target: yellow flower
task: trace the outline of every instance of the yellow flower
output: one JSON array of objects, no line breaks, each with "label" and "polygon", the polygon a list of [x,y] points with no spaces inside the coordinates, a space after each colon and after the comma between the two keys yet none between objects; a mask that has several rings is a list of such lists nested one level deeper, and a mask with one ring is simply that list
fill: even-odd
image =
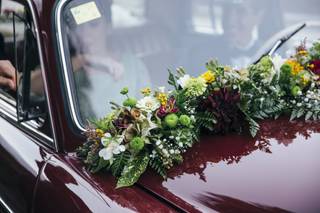
[{"label": "yellow flower", "polygon": [[227,72],[232,71],[232,67],[228,66],[224,66],[223,69],[226,73]]},{"label": "yellow flower", "polygon": [[302,83],[305,87],[310,81],[310,80],[309,76],[305,75],[304,75],[301,77]]},{"label": "yellow flower", "polygon": [[103,137],[104,135],[104,134],[103,130],[99,129],[96,129],[96,133],[98,137]]},{"label": "yellow flower", "polygon": [[157,96],[157,98],[162,106],[165,106],[167,103],[167,95],[164,93],[158,93]]},{"label": "yellow flower", "polygon": [[298,50],[298,55],[300,55],[304,56],[308,54],[309,53],[305,50],[300,50],[299,52]]},{"label": "yellow flower", "polygon": [[151,93],[151,89],[149,87],[145,87],[147,88],[141,89],[141,93],[145,96],[149,96]]},{"label": "yellow flower", "polygon": [[304,68],[300,63],[295,60],[292,60],[290,59],[286,61],[286,65],[287,63],[291,68],[291,72],[294,76],[295,75],[299,74],[303,69],[304,71]]},{"label": "yellow flower", "polygon": [[200,76],[207,82],[205,83],[208,83],[209,84],[215,81],[215,74],[211,71],[209,70],[207,71]]},{"label": "yellow flower", "polygon": [[311,69],[315,68],[314,67],[314,64],[308,64],[307,67]]}]

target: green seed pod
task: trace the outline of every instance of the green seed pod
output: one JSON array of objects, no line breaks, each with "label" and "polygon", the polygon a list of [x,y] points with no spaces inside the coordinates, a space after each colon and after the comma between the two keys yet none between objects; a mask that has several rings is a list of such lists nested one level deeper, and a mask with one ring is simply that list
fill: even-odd
[{"label": "green seed pod", "polygon": [[165,122],[166,126],[168,126],[170,128],[175,128],[177,125],[179,119],[177,115],[173,113],[168,115],[165,117]]},{"label": "green seed pod", "polygon": [[179,119],[180,124],[184,126],[189,126],[191,124],[191,120],[189,116],[187,115],[181,115]]},{"label": "green seed pod", "polygon": [[144,141],[141,137],[135,137],[131,140],[130,144],[130,148],[136,153],[137,153],[143,149],[144,147],[145,142]]}]

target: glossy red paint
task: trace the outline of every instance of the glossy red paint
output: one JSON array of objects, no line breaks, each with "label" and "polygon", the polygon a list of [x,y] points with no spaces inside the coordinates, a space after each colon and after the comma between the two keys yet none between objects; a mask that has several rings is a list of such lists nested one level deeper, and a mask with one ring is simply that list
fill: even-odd
[{"label": "glossy red paint", "polygon": [[108,212],[106,211],[114,212],[175,212],[171,208],[155,199],[143,190],[136,186],[131,188],[119,189],[115,189],[116,183],[115,178],[108,174],[99,174],[93,175],[89,173],[84,169],[82,164],[72,154],[67,155],[54,155],[49,159],[40,176],[40,180],[36,190],[34,202],[34,212]]},{"label": "glossy red paint", "polygon": [[7,185],[0,185],[11,197],[7,198],[8,205],[18,212],[107,212],[124,212],[128,211],[149,212],[171,212],[176,211],[199,212],[276,212],[287,211],[310,212],[319,210],[320,184],[318,180],[320,169],[318,150],[320,150],[320,124],[315,122],[306,123],[302,121],[290,122],[285,118],[275,121],[263,121],[261,133],[257,138],[253,139],[248,135],[204,136],[198,144],[184,155],[186,161],[169,172],[169,177],[166,181],[149,170],[143,177],[140,182],[131,188],[121,189],[115,189],[115,179],[108,173],[91,174],[86,171],[83,165],[74,155],[75,148],[84,142],[84,138],[72,125],[67,107],[59,73],[59,60],[56,51],[55,34],[53,22],[55,0],[36,0],[30,1],[36,13],[44,62],[52,116],[58,150],[54,150],[42,145],[37,140],[5,120],[0,118],[1,133],[6,132],[0,135],[0,166],[5,169],[0,171],[0,181]]},{"label": "glossy red paint", "polygon": [[320,156],[318,152],[320,148],[320,127],[318,122],[307,122],[301,121],[289,122],[287,118],[263,122],[260,135],[254,139],[247,135],[209,136],[204,136],[201,140],[193,149],[186,153],[184,163],[170,171],[168,180],[164,181],[151,172],[143,176],[139,184],[151,191],[190,211],[196,211],[209,212],[213,211],[226,212],[284,212],[288,211],[299,212],[317,212],[320,208],[319,200],[320,194],[320,184],[318,180],[320,173]]}]

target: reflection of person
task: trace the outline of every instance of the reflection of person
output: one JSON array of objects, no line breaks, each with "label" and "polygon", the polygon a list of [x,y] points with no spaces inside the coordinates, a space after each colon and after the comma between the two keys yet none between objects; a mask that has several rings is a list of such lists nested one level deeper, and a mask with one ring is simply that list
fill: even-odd
[{"label": "reflection of person", "polygon": [[124,87],[129,87],[131,95],[137,95],[142,87],[150,86],[150,79],[149,74],[143,62],[136,57],[123,44],[113,43],[117,48],[111,47],[109,42],[112,36],[112,31],[115,30],[111,25],[110,18],[105,13],[109,10],[104,10],[98,0],[96,3],[101,15],[100,17],[78,25],[71,14],[67,14],[67,30],[69,50],[71,58],[79,58],[86,63],[82,66],[77,68],[72,60],[71,62],[74,73],[75,86],[76,90],[76,95],[79,103],[80,113],[83,120],[93,117],[101,117],[105,115],[108,102],[113,101],[120,104],[123,100],[123,97],[119,95],[119,91]]},{"label": "reflection of person", "polygon": [[7,60],[0,60],[0,87],[3,88],[8,88],[14,91],[16,90],[16,80],[15,69],[11,62]]},{"label": "reflection of person", "polygon": [[226,46],[226,50],[225,54],[229,54],[223,58],[230,58],[225,62],[232,65],[241,67],[246,66],[251,63],[256,52],[263,43],[263,41],[269,38],[273,34],[280,30],[282,24],[281,22],[282,18],[279,9],[279,2],[272,0],[266,2],[262,2],[254,0],[246,0],[241,3],[235,3],[232,7],[228,8],[224,14],[223,20],[224,38]]},{"label": "reflection of person", "polygon": [[[16,70],[15,68],[9,60],[0,60],[0,88],[7,88],[11,90],[11,91],[15,91],[17,90],[16,86],[16,82],[20,82],[19,81],[21,74],[19,73],[18,72],[16,76]],[[40,68],[37,68],[32,71],[31,76],[31,80],[32,84],[30,85],[31,87],[31,92],[36,95],[43,96],[43,82],[41,78],[41,72]]]},{"label": "reflection of person", "polygon": [[[255,55],[263,43],[265,41],[281,29],[282,23],[282,17],[278,1],[274,0],[265,1],[247,0],[243,0],[241,1],[228,1],[221,3],[223,13],[221,17],[223,33],[220,37],[211,38],[206,40],[204,44],[200,47],[195,47],[196,51],[191,51],[195,66],[199,66],[203,64],[204,60],[208,60],[212,58],[217,58],[221,63],[239,67],[244,67],[255,60]],[[192,67],[192,69],[196,69],[196,67]],[[208,46],[213,48],[208,49]],[[212,17],[213,20],[216,17]]]}]

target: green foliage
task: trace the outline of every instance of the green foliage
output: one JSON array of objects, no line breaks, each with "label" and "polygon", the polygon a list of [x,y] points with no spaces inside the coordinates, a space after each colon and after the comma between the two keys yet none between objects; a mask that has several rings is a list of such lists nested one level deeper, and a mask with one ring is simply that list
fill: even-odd
[{"label": "green foliage", "polygon": [[124,168],[128,163],[130,159],[131,155],[130,152],[126,151],[125,151],[116,156],[111,166],[110,165],[110,169],[112,173],[115,177],[119,177],[121,174]]},{"label": "green foliage", "polygon": [[149,163],[150,158],[147,152],[141,152],[141,153],[130,160],[124,168],[121,175],[118,180],[116,189],[117,188],[119,188],[131,186],[135,183],[136,183],[139,178],[145,171]]},{"label": "green foliage", "polygon": [[206,67],[207,69],[215,72],[219,66],[219,64],[217,60],[212,60],[206,63]]},{"label": "green foliage", "polygon": [[137,99],[133,98],[128,98],[123,102],[123,106],[130,107],[135,107],[135,106],[137,103]]},{"label": "green foliage", "polygon": [[104,158],[99,158],[99,160],[97,166],[91,169],[91,172],[94,173],[98,172],[99,171],[108,166],[110,162],[103,159]]},{"label": "green foliage", "polygon": [[208,111],[201,111],[196,114],[196,126],[199,128],[205,128],[211,131],[214,129],[214,126],[217,122],[213,113]]},{"label": "green foliage", "polygon": [[314,42],[312,47],[310,49],[310,53],[311,57],[313,60],[316,59],[320,59],[320,41],[316,41],[318,42]]},{"label": "green foliage", "polygon": [[164,166],[162,161],[158,158],[154,158],[150,160],[149,165],[150,167],[165,179],[167,178],[166,168]]},{"label": "green foliage", "polygon": [[179,89],[178,85],[176,81],[176,78],[173,73],[169,70],[168,69],[169,75],[168,80],[168,84],[174,87],[175,90],[178,90]]},{"label": "green foliage", "polygon": [[113,121],[117,114],[116,111],[114,111],[112,112],[104,118],[100,119],[94,119],[90,121],[96,128],[101,130],[104,131],[110,131],[114,130],[114,128]]}]

